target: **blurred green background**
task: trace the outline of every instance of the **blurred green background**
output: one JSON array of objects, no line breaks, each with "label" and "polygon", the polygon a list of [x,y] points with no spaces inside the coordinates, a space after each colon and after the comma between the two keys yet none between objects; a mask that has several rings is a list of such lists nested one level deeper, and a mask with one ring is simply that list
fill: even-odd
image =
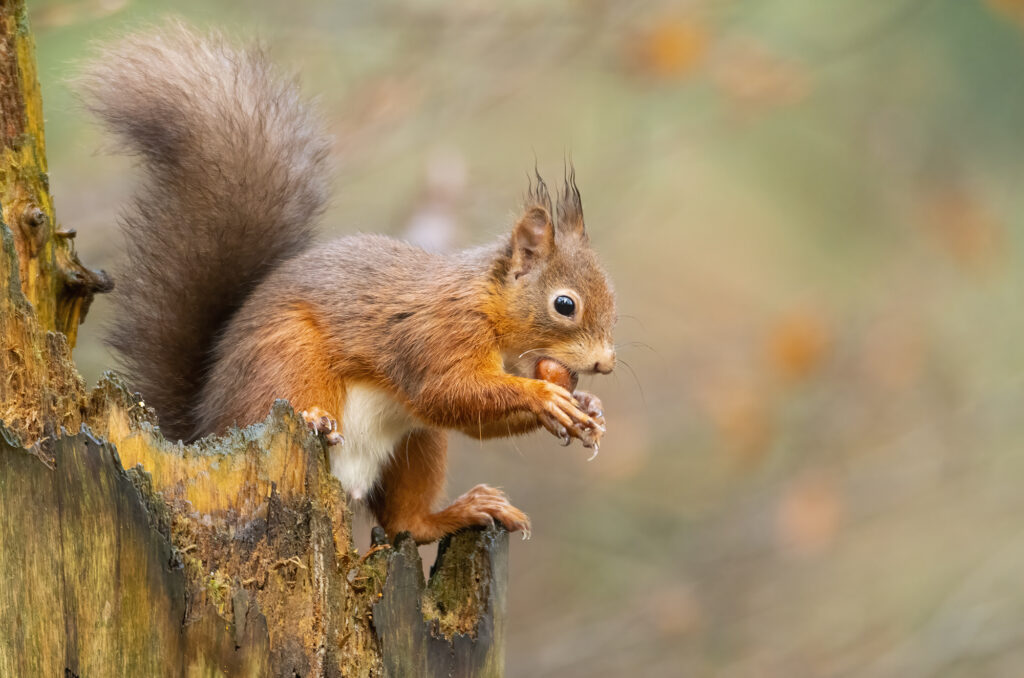
[{"label": "blurred green background", "polygon": [[[336,192],[325,232],[382,231],[449,248],[487,241],[509,227],[536,156],[542,173],[559,177],[566,152],[574,159],[590,232],[618,287],[620,363],[614,375],[583,384],[604,398],[610,431],[593,463],[578,445],[564,450],[547,435],[483,444],[456,440],[449,473],[452,496],[481,481],[500,485],[534,520],[534,538],[512,546],[509,676],[1017,676],[1024,666],[1024,465],[1021,229],[1024,108],[1024,0],[833,0],[716,0],[625,2],[265,1],[35,0],[30,3],[43,89],[52,185],[61,222],[79,230],[78,249],[88,265],[113,268],[121,252],[115,218],[133,180],[130,162],[98,152],[102,142],[63,84],[90,43],[173,12],[198,24],[266,41],[279,63],[300,73],[305,91],[318,97],[336,140]],[[75,357],[90,383],[114,362],[99,341],[110,307],[99,298],[82,332]]]}]

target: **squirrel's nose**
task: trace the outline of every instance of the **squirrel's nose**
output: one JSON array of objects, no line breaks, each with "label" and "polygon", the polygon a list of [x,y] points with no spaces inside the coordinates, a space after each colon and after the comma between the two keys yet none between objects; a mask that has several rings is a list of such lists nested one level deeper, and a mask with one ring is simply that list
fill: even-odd
[{"label": "squirrel's nose", "polygon": [[609,374],[613,371],[615,363],[615,354],[613,350],[607,349],[602,357],[594,363],[593,367],[594,371],[603,374]]}]

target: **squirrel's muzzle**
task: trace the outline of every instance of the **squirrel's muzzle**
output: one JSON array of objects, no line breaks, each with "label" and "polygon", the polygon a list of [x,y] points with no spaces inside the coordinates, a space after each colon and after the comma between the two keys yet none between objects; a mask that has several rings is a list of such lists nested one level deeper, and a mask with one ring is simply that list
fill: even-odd
[{"label": "squirrel's muzzle", "polygon": [[605,347],[597,356],[593,365],[593,371],[596,373],[609,374],[613,371],[615,364],[615,350],[609,347]]}]

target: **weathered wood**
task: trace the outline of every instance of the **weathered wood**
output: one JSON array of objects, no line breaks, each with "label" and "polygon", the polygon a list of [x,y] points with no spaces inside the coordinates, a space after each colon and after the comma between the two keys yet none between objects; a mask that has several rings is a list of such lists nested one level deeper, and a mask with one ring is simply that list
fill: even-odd
[{"label": "weathered wood", "polygon": [[34,45],[23,0],[0,0],[0,200],[4,220],[13,233],[18,254],[19,272],[25,296],[34,309],[41,329],[60,331],[74,345],[79,324],[84,318],[94,293],[109,290],[112,283],[105,273],[89,270],[82,265],[74,251],[72,243],[74,232],[58,228],[47,175],[42,106],[34,56]]},{"label": "weathered wood", "polygon": [[5,350],[0,351],[0,420],[27,441],[45,436],[44,423],[77,430],[80,418],[75,405],[83,395],[83,385],[70,361],[70,350],[94,293],[110,289],[111,282],[104,272],[89,271],[79,261],[72,245],[72,232],[57,228],[47,176],[42,108],[34,56],[34,45],[23,0],[0,0],[0,215],[6,227],[0,237],[0,339]]},{"label": "weathered wood", "polygon": [[158,437],[146,409],[110,377],[92,395],[85,419],[94,426],[107,427],[118,446],[103,443],[85,432],[39,445],[34,454],[20,447],[14,435],[0,428],[0,582],[0,675],[50,675],[64,667],[77,675],[273,675],[502,676],[508,533],[499,528],[463,532],[442,542],[429,585],[424,583],[418,551],[407,535],[365,559],[351,549],[350,517],[338,484],[329,474],[323,448],[284,402],[278,402],[267,422],[189,446],[170,444]]},{"label": "weathered wood", "polygon": [[[444,543],[429,584],[424,585],[418,552],[408,538],[361,557],[352,546],[350,513],[339,483],[331,476],[322,441],[311,434],[287,404],[279,401],[263,423],[189,445],[165,441],[152,411],[115,376],[109,375],[89,394],[70,359],[75,332],[93,294],[109,286],[109,281],[78,264],[68,236],[57,229],[47,186],[41,108],[24,2],[0,0],[0,583],[0,676],[257,676],[502,675],[507,535],[501,528],[461,533]],[[397,640],[401,622],[412,641]]]},{"label": "weathered wood", "polygon": [[117,460],[117,450],[85,433],[60,438],[48,447],[53,466],[17,446],[6,431],[0,428],[0,573],[4,585],[0,592],[0,676],[84,675],[173,676],[219,669],[231,675],[269,675],[266,631],[257,624],[235,634],[211,613],[201,633],[180,623],[186,612],[186,578],[179,553],[154,521],[141,493]]},{"label": "weathered wood", "polygon": [[364,567],[351,545],[351,518],[339,484],[330,475],[322,443],[309,432],[284,401],[279,401],[265,422],[190,445],[168,443],[158,432],[152,414],[137,397],[132,395],[110,374],[93,393],[86,420],[116,445],[125,467],[146,469],[154,501],[164,502],[170,536],[180,553],[187,580],[186,626],[200,621],[213,610],[224,619],[239,622],[239,600],[252,601],[267,619],[273,675],[370,675],[375,661],[363,671],[360,665],[374,658],[375,649],[365,600],[350,585]]},{"label": "weathered wood", "polygon": [[404,676],[447,677],[502,676],[504,671],[504,620],[507,607],[506,597],[508,533],[499,527],[486,530],[467,530],[442,540],[429,582],[425,583],[416,547],[407,534],[399,535],[394,545],[380,602],[374,606],[374,625],[384,659],[384,676]]}]

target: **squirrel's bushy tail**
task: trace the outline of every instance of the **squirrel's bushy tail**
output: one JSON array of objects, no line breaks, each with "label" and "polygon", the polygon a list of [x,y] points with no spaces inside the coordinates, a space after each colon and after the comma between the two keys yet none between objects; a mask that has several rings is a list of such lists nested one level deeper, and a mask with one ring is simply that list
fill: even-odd
[{"label": "squirrel's bushy tail", "polygon": [[193,412],[217,335],[253,288],[276,265],[307,247],[315,219],[323,211],[328,187],[328,141],[315,114],[301,100],[295,83],[276,74],[261,49],[237,50],[218,35],[200,35],[177,22],[105,46],[76,83],[84,105],[98,117],[126,151],[140,157],[143,176],[121,223],[127,242],[127,260],[116,279],[117,315],[107,341],[120,355],[132,383],[157,410],[165,436],[189,439],[195,435]]}]

